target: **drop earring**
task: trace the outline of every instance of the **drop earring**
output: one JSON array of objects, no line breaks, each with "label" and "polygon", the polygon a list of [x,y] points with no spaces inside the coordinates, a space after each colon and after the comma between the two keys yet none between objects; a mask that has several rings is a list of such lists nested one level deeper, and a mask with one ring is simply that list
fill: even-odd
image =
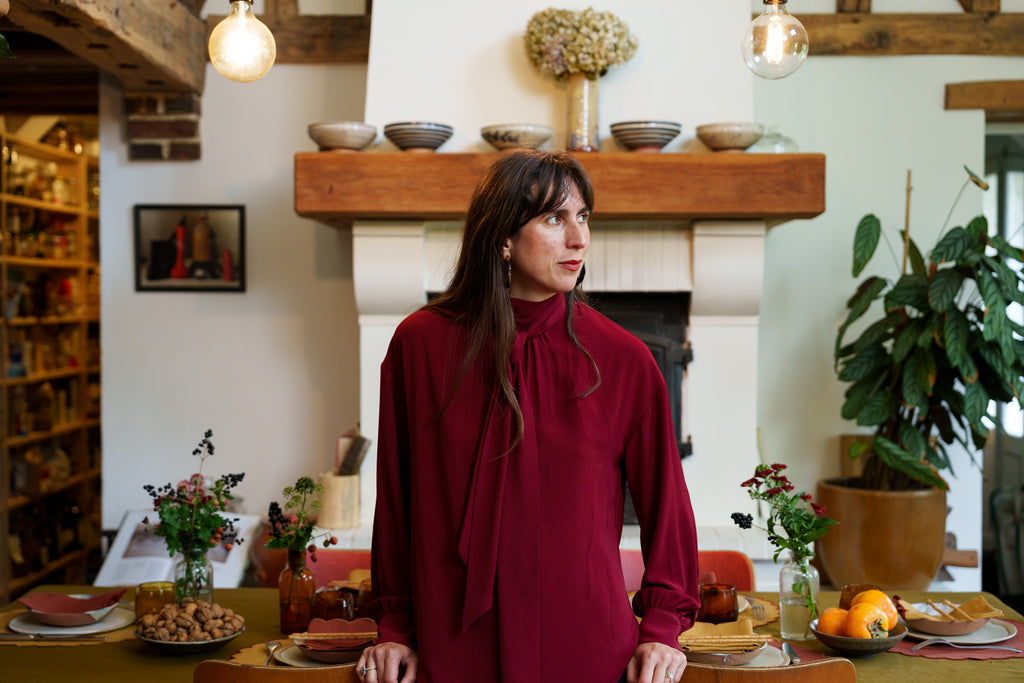
[{"label": "drop earring", "polygon": [[510,290],[511,284],[512,272],[511,259],[510,255],[506,254],[504,257],[505,269],[505,286],[506,290]]}]

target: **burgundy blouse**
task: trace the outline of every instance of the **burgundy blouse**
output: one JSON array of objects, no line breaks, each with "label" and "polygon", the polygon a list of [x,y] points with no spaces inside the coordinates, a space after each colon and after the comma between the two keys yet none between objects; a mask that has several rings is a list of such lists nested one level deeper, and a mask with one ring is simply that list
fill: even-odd
[{"label": "burgundy blouse", "polygon": [[[586,305],[577,304],[572,321],[578,340],[592,355],[600,373],[599,388],[580,398],[597,380],[592,364],[570,340],[565,327],[566,297],[558,295],[539,303],[514,300],[517,334],[508,370],[524,416],[525,437],[511,452],[513,418],[484,362],[476,362],[460,384],[466,330],[433,311],[418,310],[399,325],[382,366],[376,507],[372,547],[373,579],[382,640],[407,644],[419,652],[419,683],[496,681],[529,683],[572,680],[606,682],[618,680],[639,642],[661,642],[677,648],[677,635],[691,625],[698,604],[696,536],[692,511],[674,437],[665,384],[646,345]],[[630,488],[640,524],[646,574],[631,608],[624,585],[618,551],[626,480]]]}]

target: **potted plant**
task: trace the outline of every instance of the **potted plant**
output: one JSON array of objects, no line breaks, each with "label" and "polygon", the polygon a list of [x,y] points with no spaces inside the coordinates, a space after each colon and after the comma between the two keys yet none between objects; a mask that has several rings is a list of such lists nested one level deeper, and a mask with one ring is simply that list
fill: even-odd
[{"label": "potted plant", "polygon": [[[942,231],[933,249],[923,255],[905,228],[901,233],[903,257],[899,276],[894,282],[875,274],[863,280],[847,303],[847,315],[837,331],[834,359],[840,380],[848,383],[841,415],[875,431],[870,437],[852,444],[849,457],[866,459],[862,475],[819,482],[818,499],[839,524],[819,541],[820,560],[834,584],[871,583],[890,589],[925,589],[933,579],[944,553],[946,507],[944,471],[954,474],[948,448],[959,444],[971,454],[982,449],[992,429],[1001,429],[999,418],[990,408],[991,402],[1018,400],[1024,388],[1024,342],[1019,338],[1024,328],[1008,316],[1009,304],[1024,304],[1019,267],[1023,251],[988,233],[986,218],[977,215],[965,226]],[[857,278],[874,255],[882,234],[880,220],[870,213],[862,218],[854,235],[853,274]],[[859,336],[849,341],[846,333],[877,303],[883,304],[874,321],[858,324]],[[987,190],[987,185],[967,169],[969,180]]]}]

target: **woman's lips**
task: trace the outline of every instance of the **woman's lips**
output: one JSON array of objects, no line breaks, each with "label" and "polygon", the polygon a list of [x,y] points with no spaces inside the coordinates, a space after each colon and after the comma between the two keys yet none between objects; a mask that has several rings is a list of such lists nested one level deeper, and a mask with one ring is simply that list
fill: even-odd
[{"label": "woman's lips", "polygon": [[579,270],[582,264],[582,260],[572,260],[570,261],[566,261],[560,262],[560,265],[570,270],[574,271]]}]

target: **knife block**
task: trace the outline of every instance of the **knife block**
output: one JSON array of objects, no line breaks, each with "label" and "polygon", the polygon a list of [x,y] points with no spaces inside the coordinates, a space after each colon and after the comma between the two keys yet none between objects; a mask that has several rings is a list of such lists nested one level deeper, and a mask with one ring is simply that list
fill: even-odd
[{"label": "knife block", "polygon": [[359,474],[339,476],[326,472],[320,474],[319,481],[324,487],[324,491],[321,496],[322,507],[318,516],[317,526],[322,528],[337,529],[345,529],[359,526]]}]

